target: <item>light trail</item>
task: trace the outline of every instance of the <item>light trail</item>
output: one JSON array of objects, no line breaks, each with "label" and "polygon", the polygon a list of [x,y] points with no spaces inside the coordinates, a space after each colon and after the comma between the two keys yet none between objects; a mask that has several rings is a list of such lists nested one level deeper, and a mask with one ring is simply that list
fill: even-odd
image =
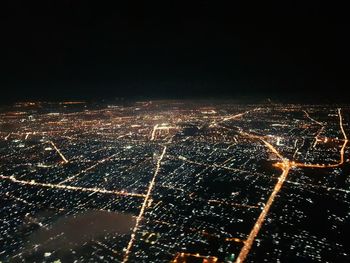
[{"label": "light trail", "polygon": [[243,113],[242,113],[227,117],[226,117],[221,121],[226,121],[239,118],[243,116],[244,115],[250,111],[248,111]]},{"label": "light trail", "polygon": [[348,139],[343,126],[343,120],[341,112],[341,108],[338,108],[339,123],[340,127],[341,130],[344,137],[344,140],[348,140]]},{"label": "light trail", "polygon": [[8,180],[9,181],[22,185],[27,185],[41,187],[55,189],[69,190],[72,191],[89,192],[96,193],[109,194],[121,196],[125,196],[138,197],[144,198],[145,196],[144,194],[130,193],[122,191],[113,191],[104,189],[96,188],[87,188],[75,186],[61,185],[58,184],[44,183],[35,182],[34,180],[29,181],[21,180],[16,179],[14,176],[6,176],[0,175],[0,179]]},{"label": "light trail", "polygon": [[67,105],[82,104],[86,104],[86,102],[85,101],[66,101],[64,102],[63,102],[60,104]]},{"label": "light trail", "polygon": [[117,155],[117,153],[116,153],[104,159],[98,161],[98,162],[91,166],[73,175],[62,181],[58,183],[60,185],[69,182],[73,180],[77,177],[86,172],[91,170],[97,166],[111,159]]},{"label": "light trail", "polygon": [[9,133],[5,138],[4,136],[4,140],[8,140],[9,136],[10,138],[11,133]]},{"label": "light trail", "polygon": [[261,140],[267,147],[272,152],[280,159],[283,160],[285,159],[276,149],[275,147],[264,139],[263,138],[262,136],[254,135],[241,131],[240,134],[249,138]]},{"label": "light trail", "polygon": [[312,122],[316,123],[316,124],[321,126],[320,130],[318,132],[315,137],[315,141],[313,145],[313,148],[315,148],[317,144],[320,140],[319,137],[320,135],[323,131],[325,127],[324,124],[312,118],[307,111],[303,110],[303,111],[309,120],[310,119]]},{"label": "light trail", "polygon": [[241,250],[237,258],[236,263],[243,263],[251,249],[253,243],[261,228],[263,223],[265,220],[266,216],[270,209],[273,203],[276,196],[279,192],[283,184],[286,179],[290,169],[290,165],[288,161],[286,161],[282,163],[278,163],[274,166],[281,168],[283,172],[282,173],[278,179],[278,180],[270,196],[258,218],[251,231],[246,241],[244,241],[244,245]]},{"label": "light trail", "polygon": [[151,136],[151,139],[149,140],[153,141],[155,138],[156,131],[158,126],[158,124],[156,124],[153,128]]},{"label": "light trail", "polygon": [[225,238],[225,241],[230,242],[243,243],[246,241],[239,238]]},{"label": "light trail", "polygon": [[239,118],[251,112],[260,110],[262,108],[254,108],[256,109],[246,111],[246,112],[241,113],[227,117],[225,117],[222,121],[222,122],[230,120]]},{"label": "light trail", "polygon": [[61,152],[52,141],[49,141],[49,143],[53,146],[56,151],[60,156],[64,162],[64,163],[68,163],[68,161],[65,157]]},{"label": "light trail", "polygon": [[[237,158],[237,156],[233,156],[227,159],[223,162],[220,164],[223,165],[229,162],[235,158]],[[229,149],[230,146],[233,146],[231,145],[227,148],[226,149],[226,150]]]},{"label": "light trail", "polygon": [[322,140],[319,139],[320,134],[323,132],[324,128],[324,125],[323,128],[322,126],[318,132],[315,137],[315,141],[313,145],[313,148],[315,148],[318,142]]},{"label": "light trail", "polygon": [[[155,140],[156,136],[156,131],[158,130],[162,131],[163,130],[167,131],[169,134],[169,130],[172,129],[177,129],[177,127],[171,126],[159,126],[157,123],[153,128],[151,136],[151,140],[150,138],[151,141]],[[164,125],[163,123],[162,125]]]},{"label": "light trail", "polygon": [[202,262],[211,263],[216,263],[218,260],[218,258],[214,256],[205,256],[201,255],[198,253],[194,254],[181,252],[182,253],[177,253],[176,257],[175,258],[171,263],[175,263],[186,262],[186,257],[192,257],[203,260],[202,261]]},{"label": "light trail", "polygon": [[[299,150],[302,146],[301,147],[297,147],[298,138],[297,140],[296,138],[294,145],[295,150],[292,158],[294,159],[297,154]],[[304,145],[304,141],[303,139],[303,143]]]},{"label": "light trail", "polygon": [[163,150],[157,162],[155,172],[154,171],[153,177],[150,183],[142,205],[138,216],[137,216],[135,225],[131,234],[131,237],[125,251],[125,254],[122,263],[124,263],[128,261],[130,253],[136,237],[136,232],[138,231],[141,220],[142,221],[145,210],[149,205],[149,199],[153,188],[155,183],[155,180],[160,170],[162,160],[164,157],[168,146],[164,146]]},{"label": "light trail", "polygon": [[306,110],[303,110],[303,111],[307,117],[309,119],[315,123],[321,126],[324,126],[323,123],[320,122],[312,118]]},{"label": "light trail", "polygon": [[277,155],[279,159],[284,160],[285,158],[277,151],[273,145],[263,139],[260,139],[271,151]]}]

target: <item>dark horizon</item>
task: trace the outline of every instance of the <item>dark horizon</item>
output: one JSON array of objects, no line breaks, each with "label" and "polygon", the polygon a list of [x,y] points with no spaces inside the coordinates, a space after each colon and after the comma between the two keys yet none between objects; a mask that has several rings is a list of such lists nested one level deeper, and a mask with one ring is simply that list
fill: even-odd
[{"label": "dark horizon", "polygon": [[129,2],[112,6],[108,4],[92,5],[82,1],[65,1],[58,3],[34,3],[8,1],[3,38],[6,56],[0,82],[2,89],[1,104],[29,100],[63,100],[72,99],[95,100],[118,98],[132,99],[148,99],[249,98],[253,100],[265,100],[269,98],[283,102],[346,102],[344,92],[350,83],[348,76],[349,60],[349,42],[346,35],[348,24],[344,22],[346,16],[340,7],[326,5],[318,2],[297,4],[288,3],[226,6],[209,1],[188,4],[184,1],[169,2],[165,4]]}]

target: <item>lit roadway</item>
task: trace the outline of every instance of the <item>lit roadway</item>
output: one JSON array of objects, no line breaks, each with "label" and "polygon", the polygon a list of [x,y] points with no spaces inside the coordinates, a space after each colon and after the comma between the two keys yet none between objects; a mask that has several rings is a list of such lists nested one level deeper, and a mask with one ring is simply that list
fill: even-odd
[{"label": "lit roadway", "polygon": [[89,192],[99,193],[106,194],[110,194],[122,196],[126,196],[139,197],[144,198],[145,196],[144,194],[132,193],[121,191],[115,191],[97,188],[89,188],[74,186],[58,184],[44,183],[40,183],[33,180],[28,181],[16,179],[14,176],[4,176],[0,173],[0,179],[7,180],[21,185],[34,186],[45,188],[59,189],[72,191]]},{"label": "lit roadway", "polygon": [[131,237],[129,242],[126,248],[124,257],[122,262],[124,263],[128,261],[131,250],[134,242],[135,242],[136,234],[139,228],[140,222],[142,221],[145,210],[149,205],[149,199],[151,195],[152,190],[155,184],[155,180],[160,170],[162,160],[166,152],[167,148],[165,145],[162,152],[157,161],[156,168],[151,181],[150,183],[142,205],[138,216],[137,216],[135,225],[131,234]]},{"label": "lit roadway", "polygon": [[49,141],[49,142],[54,148],[60,156],[62,159],[64,163],[68,163],[68,161],[65,157],[61,152],[52,141]]},{"label": "lit roadway", "polygon": [[[280,168],[282,172],[277,181],[272,192],[253,227],[250,232],[247,239],[244,241],[244,245],[241,250],[236,260],[236,263],[244,262],[250,251],[254,241],[259,232],[276,196],[281,189],[289,173],[290,169],[298,167],[305,168],[332,168],[341,166],[344,162],[344,154],[345,148],[348,142],[347,136],[344,129],[343,125],[343,121],[341,113],[341,109],[338,109],[339,122],[340,128],[344,138],[344,142],[342,147],[340,151],[340,159],[338,163],[332,164],[308,164],[291,161],[283,157],[274,146],[263,139],[259,136],[249,134],[241,131],[241,134],[252,139],[260,139],[270,151],[274,153],[281,161],[274,164],[274,166]],[[307,114],[308,118],[320,124],[320,123],[313,119]]]}]

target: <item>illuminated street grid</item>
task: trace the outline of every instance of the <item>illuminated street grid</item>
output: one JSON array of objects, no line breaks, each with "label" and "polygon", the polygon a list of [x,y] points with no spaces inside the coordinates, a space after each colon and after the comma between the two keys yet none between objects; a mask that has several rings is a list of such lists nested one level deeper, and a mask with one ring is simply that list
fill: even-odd
[{"label": "illuminated street grid", "polygon": [[[348,137],[350,133],[349,125],[350,107],[342,105],[281,105],[277,104],[243,105],[228,102],[157,101],[107,105],[87,104],[83,102],[45,103],[19,103],[11,107],[3,107],[0,116],[0,192],[1,196],[0,231],[0,261],[18,262],[246,262],[350,262],[350,249],[346,246],[350,232],[350,193]],[[62,218],[68,222],[81,219],[88,211],[100,211],[94,222],[81,233],[82,241],[67,239],[70,234],[57,226]],[[107,214],[124,215],[128,229],[119,230],[120,219],[110,221]],[[108,222],[112,225],[97,234],[96,224]]]}]

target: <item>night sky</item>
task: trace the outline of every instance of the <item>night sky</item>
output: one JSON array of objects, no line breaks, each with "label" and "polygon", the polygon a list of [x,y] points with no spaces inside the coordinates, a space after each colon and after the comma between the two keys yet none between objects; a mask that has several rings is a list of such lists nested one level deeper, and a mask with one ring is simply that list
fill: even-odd
[{"label": "night sky", "polygon": [[246,5],[236,5],[221,4],[217,1],[166,1],[162,3],[151,1],[111,1],[113,5],[97,0],[94,4],[76,0],[56,1],[7,1],[2,24],[1,40],[4,45],[1,74],[1,102],[42,99],[49,100],[78,99],[96,100],[106,98],[123,97],[127,99],[236,98],[271,99],[285,101],[342,101],[346,99],[343,93],[349,86],[350,41],[348,41],[349,28],[346,19],[347,13],[344,7],[303,0],[300,5],[292,1],[269,4],[266,0],[259,3],[244,1]]}]

